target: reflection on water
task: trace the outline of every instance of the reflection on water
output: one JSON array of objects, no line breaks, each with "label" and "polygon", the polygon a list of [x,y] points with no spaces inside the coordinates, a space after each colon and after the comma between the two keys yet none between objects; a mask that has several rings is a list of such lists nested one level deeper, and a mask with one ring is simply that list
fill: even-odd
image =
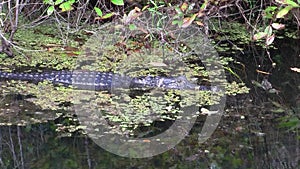
[{"label": "reflection on water", "polygon": [[[276,62],[278,64],[276,68],[268,68],[267,66],[255,67],[259,65],[270,65],[264,63],[269,60],[258,57],[253,57],[251,52],[248,57],[252,59],[246,66],[246,72],[247,76],[241,75],[251,88],[251,93],[229,97],[227,103],[227,109],[217,129],[211,138],[203,144],[198,144],[198,135],[201,131],[206,115],[199,115],[196,125],[185,139],[172,149],[160,155],[144,159],[131,159],[119,157],[100,148],[83,133],[75,116],[62,111],[52,112],[40,111],[39,107],[24,101],[24,96],[12,94],[1,96],[0,123],[0,168],[67,168],[142,168],[296,168],[300,166],[299,134],[293,122],[298,123],[295,119],[299,118],[299,79],[299,74],[290,71],[290,67],[299,67],[299,49],[292,49],[282,40],[280,50],[272,55],[278,56]],[[266,78],[279,93],[271,93],[252,84],[252,80],[259,82]],[[265,70],[273,69],[271,75],[264,75],[257,73],[256,69]],[[160,128],[163,123],[158,123],[153,127]],[[283,115],[295,120],[282,119]]]}]

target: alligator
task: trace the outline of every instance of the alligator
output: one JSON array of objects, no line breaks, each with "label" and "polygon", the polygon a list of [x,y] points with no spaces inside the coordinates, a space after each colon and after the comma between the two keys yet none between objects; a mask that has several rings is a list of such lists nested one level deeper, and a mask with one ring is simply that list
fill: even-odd
[{"label": "alligator", "polygon": [[66,86],[74,86],[75,88],[82,89],[94,90],[98,91],[105,90],[109,90],[118,88],[141,89],[149,89],[156,88],[171,89],[186,90],[184,89],[193,90],[210,90],[211,88],[210,86],[199,85],[189,82],[185,76],[170,77],[160,76],[144,76],[134,77],[126,76],[119,74],[109,72],[105,72],[89,71],[54,71],[38,73],[15,73],[0,71],[0,79],[13,80],[18,80],[34,82],[39,82],[47,80],[55,84],[60,84]]}]

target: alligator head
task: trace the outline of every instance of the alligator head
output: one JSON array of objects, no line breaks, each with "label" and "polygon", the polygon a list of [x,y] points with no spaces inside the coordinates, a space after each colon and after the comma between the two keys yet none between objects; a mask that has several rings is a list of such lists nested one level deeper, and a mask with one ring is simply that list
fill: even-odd
[{"label": "alligator head", "polygon": [[192,83],[184,76],[180,76],[176,77],[162,77],[156,81],[156,86],[160,88],[177,89],[182,90],[187,89],[192,90],[196,90],[201,88],[201,90],[207,90],[202,87],[204,86],[200,86],[196,84]]},{"label": "alligator head", "polygon": [[132,79],[130,86],[132,88],[139,88],[137,89],[146,88],[144,89],[155,88],[173,89],[184,90],[209,90],[209,87],[204,86],[200,86],[196,84],[192,83],[184,76],[172,77],[152,76],[145,76],[143,77],[137,77]]}]

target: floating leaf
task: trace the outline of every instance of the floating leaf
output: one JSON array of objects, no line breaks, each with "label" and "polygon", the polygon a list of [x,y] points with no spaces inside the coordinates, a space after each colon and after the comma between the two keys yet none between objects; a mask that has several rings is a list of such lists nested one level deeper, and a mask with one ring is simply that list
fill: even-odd
[{"label": "floating leaf", "polygon": [[98,16],[102,17],[103,15],[102,10],[100,8],[96,7],[94,7],[94,9]]},{"label": "floating leaf", "polygon": [[273,23],[271,26],[275,29],[278,30],[286,28],[285,27],[285,25],[283,24],[277,23]]},{"label": "floating leaf", "polygon": [[54,11],[54,6],[50,6],[47,10],[47,15],[50,16]]},{"label": "floating leaf", "polygon": [[268,46],[273,43],[273,42],[275,38],[275,34],[272,35],[267,37],[266,40],[266,45]]},{"label": "floating leaf", "polygon": [[111,0],[112,3],[119,6],[123,6],[124,5],[124,1],[122,0]]},{"label": "floating leaf", "polygon": [[258,40],[263,38],[267,36],[268,35],[264,32],[260,32],[256,33],[253,37],[253,40]]},{"label": "floating leaf", "polygon": [[286,7],[282,9],[277,13],[276,18],[282,18],[294,7],[290,6],[286,6]]}]

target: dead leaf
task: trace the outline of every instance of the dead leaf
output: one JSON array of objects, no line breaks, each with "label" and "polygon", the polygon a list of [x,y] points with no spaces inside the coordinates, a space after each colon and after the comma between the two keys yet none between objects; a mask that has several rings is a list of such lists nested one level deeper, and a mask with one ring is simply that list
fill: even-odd
[{"label": "dead leaf", "polygon": [[185,28],[189,26],[195,19],[197,15],[198,14],[194,14],[192,17],[188,17],[183,19],[183,22],[182,27]]},{"label": "dead leaf", "polygon": [[266,40],[266,45],[268,46],[273,43],[273,42],[275,38],[275,34],[272,35],[267,37]]},{"label": "dead leaf", "polygon": [[203,27],[204,25],[202,22],[198,21],[196,21],[196,24]]},{"label": "dead leaf", "polygon": [[285,28],[285,25],[284,24],[276,23],[272,23],[272,27],[277,30],[280,30]]},{"label": "dead leaf", "polygon": [[181,6],[180,8],[183,13],[188,7],[188,5],[185,1]]},{"label": "dead leaf", "polygon": [[124,24],[128,24],[138,17],[142,14],[141,10],[137,7],[134,8],[134,9],[130,11],[128,15],[124,14],[122,21]]},{"label": "dead leaf", "polygon": [[256,69],[256,72],[259,73],[269,75],[271,74],[268,72],[263,71]]}]

